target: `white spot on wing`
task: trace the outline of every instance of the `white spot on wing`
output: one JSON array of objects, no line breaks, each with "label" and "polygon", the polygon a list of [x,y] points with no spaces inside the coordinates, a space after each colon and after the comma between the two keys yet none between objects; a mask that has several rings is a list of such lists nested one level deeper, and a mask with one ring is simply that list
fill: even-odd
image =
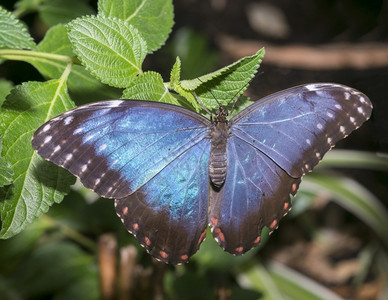
[{"label": "white spot on wing", "polygon": [[62,146],[58,145],[54,148],[53,153],[59,152],[58,151],[62,148],[60,147]]},{"label": "white spot on wing", "polygon": [[68,161],[72,159],[73,155],[74,154],[69,153],[71,154],[67,154],[65,160],[66,161]]},{"label": "white spot on wing", "polygon": [[68,116],[70,117],[66,117],[64,120],[64,124],[67,125],[68,125],[73,121],[74,117],[75,116]]},{"label": "white spot on wing", "polygon": [[306,143],[309,145],[311,145],[311,140],[310,139],[306,139]]},{"label": "white spot on wing", "polygon": [[81,171],[82,173],[86,171],[87,169],[87,164],[85,164],[81,167]]},{"label": "white spot on wing", "polygon": [[329,112],[327,112],[326,115],[331,118],[333,118],[333,114]]},{"label": "white spot on wing", "polygon": [[51,141],[52,137],[51,135],[47,136],[46,137],[43,144],[45,144]]},{"label": "white spot on wing", "polygon": [[346,100],[349,100],[351,95],[349,92],[345,92],[344,95]]},{"label": "white spot on wing", "polygon": [[317,126],[318,129],[322,130],[323,129],[323,125],[320,123],[318,123]]},{"label": "white spot on wing", "polygon": [[75,131],[74,129],[74,134],[82,133],[81,132],[85,129],[82,127],[77,128]]},{"label": "white spot on wing", "polygon": [[342,106],[340,104],[336,104],[335,107],[338,109],[342,109]]},{"label": "white spot on wing", "polygon": [[360,114],[364,114],[364,111],[362,107],[358,107],[357,110]]},{"label": "white spot on wing", "polygon": [[43,129],[43,132],[47,132],[51,127],[51,125],[50,124],[46,124]]},{"label": "white spot on wing", "polygon": [[109,103],[108,107],[112,107],[111,108],[120,106],[124,101],[120,100],[115,100],[117,101],[111,101],[111,103]]},{"label": "white spot on wing", "polygon": [[309,84],[304,87],[310,91],[315,91],[317,88],[318,87],[314,84]]},{"label": "white spot on wing", "polygon": [[99,150],[102,151],[106,149],[107,145],[106,144],[102,144],[101,146],[100,144]]},{"label": "white spot on wing", "polygon": [[91,134],[87,136],[84,140],[84,142],[86,142],[93,138],[95,135],[93,134]]}]

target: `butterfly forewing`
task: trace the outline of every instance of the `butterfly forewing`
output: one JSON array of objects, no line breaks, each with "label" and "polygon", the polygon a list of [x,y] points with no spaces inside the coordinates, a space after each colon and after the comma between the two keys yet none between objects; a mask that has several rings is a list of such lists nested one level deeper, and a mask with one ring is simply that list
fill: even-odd
[{"label": "butterfly forewing", "polygon": [[265,154],[294,178],[300,177],[311,170],[322,158],[325,153],[334,146],[336,142],[344,138],[368,119],[371,113],[372,106],[368,98],[363,94],[351,88],[342,85],[326,83],[321,83],[295,87],[266,97],[252,105],[230,120],[230,125],[234,136],[250,144]]},{"label": "butterfly forewing", "polygon": [[188,110],[175,106],[153,102],[129,100],[113,100],[80,107],[56,117],[40,127],[35,133],[32,141],[32,145],[42,157],[67,169],[79,178],[84,185],[102,196],[109,198],[122,198],[130,194],[147,182],[168,164],[191,147],[207,136],[208,129],[210,122],[205,118]]}]

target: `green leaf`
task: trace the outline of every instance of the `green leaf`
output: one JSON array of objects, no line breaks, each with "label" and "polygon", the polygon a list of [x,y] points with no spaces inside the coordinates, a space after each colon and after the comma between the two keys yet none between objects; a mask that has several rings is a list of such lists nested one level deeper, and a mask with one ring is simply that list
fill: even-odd
[{"label": "green leaf", "polygon": [[0,79],[0,107],[1,107],[6,98],[6,96],[10,93],[14,86],[12,82],[4,79]]},{"label": "green leaf", "polygon": [[335,300],[340,300],[341,298],[322,285],[310,279],[298,272],[278,263],[273,262],[264,266],[258,262],[248,269],[242,272],[238,275],[237,279],[241,286],[259,291],[263,297],[259,299],[270,300],[286,299],[305,300],[324,300],[328,299]]},{"label": "green leaf", "polygon": [[[2,157],[0,157],[0,187],[5,187],[3,186],[8,185],[12,183],[14,173],[11,167],[11,163]],[[2,145],[1,136],[0,139],[0,153],[1,151]]]},{"label": "green leaf", "polygon": [[7,189],[3,189],[2,198],[0,202],[0,211],[2,222],[2,228],[0,232],[0,238],[8,238],[12,237],[47,211],[52,204],[61,202],[64,195],[68,192],[70,184],[74,183],[74,178],[65,170],[45,161],[32,150],[31,139],[34,132],[40,125],[54,116],[73,107],[73,103],[67,95],[64,78],[43,83],[35,82],[28,82],[16,87],[2,107],[0,132],[3,137],[3,157],[10,162],[15,173],[13,184]]},{"label": "green leaf", "polygon": [[371,227],[384,243],[388,246],[388,213],[386,209],[378,199],[366,189],[356,181],[346,177],[332,173],[328,174],[324,174],[322,171],[312,173],[305,176],[299,190],[312,193],[318,193],[325,195],[350,212],[361,219],[364,223]]},{"label": "green leaf", "polygon": [[173,25],[173,6],[171,0],[160,0],[156,1],[152,0],[128,0],[122,1],[104,0],[100,0],[98,6],[99,14],[109,17],[116,17],[136,27],[146,42],[148,47],[148,52],[150,53],[160,48],[166,41]]},{"label": "green leaf", "polygon": [[172,89],[178,93],[184,100],[178,101],[181,103],[180,105],[193,110],[197,112],[201,112],[202,108],[196,99],[192,91],[187,90],[183,88],[182,88],[180,80],[181,64],[180,58],[178,57],[177,57],[170,74],[170,83],[164,84],[171,89]]},{"label": "green leaf", "polygon": [[27,27],[21,22],[17,19],[9,12],[1,7],[0,8],[0,48],[23,49],[32,49],[36,46],[32,38],[28,32]]},{"label": "green leaf", "polygon": [[[83,66],[73,65],[68,80],[68,86],[70,91],[78,103],[83,103],[105,99],[114,99],[119,97],[121,91],[103,84],[89,73]],[[71,44],[68,38],[65,25],[58,25],[49,29],[44,38],[37,46],[38,51],[42,53],[48,53],[64,55],[70,57],[74,56]],[[68,63],[49,58],[49,54],[47,58],[36,59],[29,62],[45,77],[49,79],[55,79],[60,78]]]},{"label": "green leaf", "polygon": [[241,286],[246,288],[253,289],[260,292],[262,296],[260,299],[263,300],[281,300],[285,299],[281,293],[278,289],[269,272],[262,263],[256,263],[251,267],[243,271],[237,275],[237,280]]},{"label": "green leaf", "polygon": [[116,87],[127,87],[137,74],[142,73],[141,66],[147,53],[147,45],[140,35],[137,29],[122,20],[100,16],[98,17],[86,17],[75,20],[68,25],[70,42],[74,45],[74,50],[84,65],[92,74],[103,82]]},{"label": "green leaf", "polygon": [[312,280],[300,273],[286,266],[279,263],[271,262],[273,263],[268,264],[267,267],[273,281],[277,287],[287,299],[304,300],[302,299],[311,300],[328,300],[326,299],[335,300],[339,300],[343,299],[324,286]]},{"label": "green leaf", "polygon": [[40,8],[40,16],[43,21],[48,25],[52,26],[61,23],[67,23],[76,18],[85,15],[90,15],[96,12],[86,3],[79,0],[51,0],[44,3]]},{"label": "green leaf", "polygon": [[179,105],[179,102],[171,94],[168,90],[163,84],[163,80],[160,74],[155,72],[150,71],[141,74],[133,81],[132,81],[128,87],[124,92],[122,98],[131,99],[148,100],[168,103],[172,104]]},{"label": "green leaf", "polygon": [[314,169],[317,170],[324,168],[330,167],[345,168],[363,168],[373,170],[388,171],[388,157],[384,157],[382,154],[360,151],[335,149],[330,151],[325,155],[323,161]]},{"label": "green leaf", "polygon": [[[182,80],[178,86],[175,82],[173,87],[171,83],[167,86],[174,89],[178,93],[189,100],[193,106],[196,106],[195,102],[197,102],[194,97],[189,95],[194,90],[202,103],[210,110],[218,108],[219,103],[225,106],[232,104],[235,99],[245,91],[250,81],[256,73],[260,65],[262,58],[264,55],[264,49],[260,49],[255,55],[243,58],[236,62],[228,66],[216,71],[192,80]],[[245,106],[246,98],[242,98]]]}]

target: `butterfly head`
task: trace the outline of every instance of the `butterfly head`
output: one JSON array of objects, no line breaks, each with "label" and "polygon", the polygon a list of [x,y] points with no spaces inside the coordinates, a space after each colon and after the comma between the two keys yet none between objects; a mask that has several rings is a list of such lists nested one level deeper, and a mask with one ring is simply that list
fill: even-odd
[{"label": "butterfly head", "polygon": [[226,117],[229,115],[227,109],[226,111],[222,105],[221,104],[217,110],[216,110],[214,118],[214,122],[215,124],[220,123],[227,123],[227,121]]}]

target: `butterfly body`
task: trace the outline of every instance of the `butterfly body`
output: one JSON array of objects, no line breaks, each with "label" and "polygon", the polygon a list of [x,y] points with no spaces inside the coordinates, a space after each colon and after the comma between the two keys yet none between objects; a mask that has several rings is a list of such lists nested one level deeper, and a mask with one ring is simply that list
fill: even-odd
[{"label": "butterfly body", "polygon": [[212,128],[211,133],[211,146],[209,168],[209,174],[211,182],[214,186],[220,188],[225,181],[227,169],[227,151],[226,147],[230,132],[230,127],[229,129],[228,123],[224,115],[221,114],[216,115]]},{"label": "butterfly body", "polygon": [[245,109],[227,121],[227,112],[221,107],[218,114],[211,120],[181,107],[157,102],[130,100],[113,100],[82,106],[52,119],[37,130],[32,141],[33,148],[44,158],[67,169],[79,178],[84,185],[104,197],[115,199],[115,209],[125,226],[154,257],[168,263],[185,263],[198,249],[206,234],[207,225],[211,227],[213,235],[222,248],[235,255],[240,255],[259,244],[262,227],[267,226],[271,232],[276,229],[280,220],[291,208],[290,194],[295,195],[303,175],[311,170],[337,141],[345,137],[369,118],[372,108],[370,101],[364,94],[345,86],[326,83],[320,83],[295,87],[266,97]]}]

